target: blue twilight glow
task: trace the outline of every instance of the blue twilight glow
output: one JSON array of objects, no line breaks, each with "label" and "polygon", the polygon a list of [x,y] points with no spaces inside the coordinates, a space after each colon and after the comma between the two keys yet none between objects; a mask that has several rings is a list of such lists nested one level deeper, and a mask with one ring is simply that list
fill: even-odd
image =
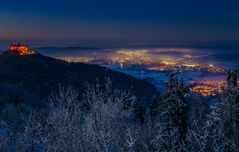
[{"label": "blue twilight glow", "polygon": [[188,45],[202,43],[230,43],[237,44],[239,41],[239,1],[225,0],[151,0],[119,0],[115,1],[111,0],[61,0],[55,1],[43,0],[39,1],[27,0],[2,0],[0,6],[0,40],[7,40],[78,40],[105,41],[109,41],[134,44],[140,43],[161,44],[186,44]]}]

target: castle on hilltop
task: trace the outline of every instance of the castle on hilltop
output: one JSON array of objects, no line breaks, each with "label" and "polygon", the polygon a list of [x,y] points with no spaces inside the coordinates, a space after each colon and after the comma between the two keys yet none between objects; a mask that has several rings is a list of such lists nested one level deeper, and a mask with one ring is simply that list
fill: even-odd
[{"label": "castle on hilltop", "polygon": [[35,52],[30,49],[27,45],[25,45],[18,43],[12,43],[9,48],[8,51],[15,52],[19,54],[20,55],[26,55],[35,54]]}]

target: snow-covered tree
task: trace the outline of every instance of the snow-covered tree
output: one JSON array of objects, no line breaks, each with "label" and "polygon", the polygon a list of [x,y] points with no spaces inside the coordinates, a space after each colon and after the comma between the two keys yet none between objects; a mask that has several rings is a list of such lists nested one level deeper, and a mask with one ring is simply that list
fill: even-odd
[{"label": "snow-covered tree", "polygon": [[206,122],[204,135],[205,141],[205,150],[216,151],[238,151],[239,149],[239,115],[239,88],[237,85],[237,70],[230,70],[228,73],[227,83],[228,85],[224,90],[219,96],[218,102],[213,106],[211,112],[208,116],[208,120]]},{"label": "snow-covered tree", "polygon": [[166,83],[167,89],[162,93],[161,97],[160,110],[161,114],[160,114],[163,121],[167,126],[165,131],[171,134],[173,132],[177,131],[179,135],[177,139],[177,143],[180,144],[186,139],[186,136],[188,124],[189,104],[187,100],[187,96],[190,90],[189,90],[191,86],[186,84],[185,84],[183,80],[178,78],[177,75],[179,73],[170,73],[172,74],[168,74],[169,79]]}]

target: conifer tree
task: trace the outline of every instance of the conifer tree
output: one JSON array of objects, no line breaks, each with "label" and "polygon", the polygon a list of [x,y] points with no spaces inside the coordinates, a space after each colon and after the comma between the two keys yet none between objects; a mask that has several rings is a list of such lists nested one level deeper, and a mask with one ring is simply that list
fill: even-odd
[{"label": "conifer tree", "polygon": [[237,85],[237,71],[239,70],[229,70],[228,72],[227,83],[228,86],[224,89],[223,93],[219,94],[218,103],[215,104],[212,108],[212,110],[208,117],[208,119],[205,126],[205,134],[204,132],[205,140],[205,148],[206,150],[215,151],[238,151],[239,143],[238,139],[239,135],[239,88]]},{"label": "conifer tree", "polygon": [[170,132],[175,129],[177,129],[179,134],[177,143],[180,144],[185,140],[187,131],[188,122],[189,104],[187,100],[187,96],[190,90],[190,85],[185,84],[183,80],[178,78],[177,76],[178,72],[177,72],[166,75],[168,76],[168,80],[166,83],[167,89],[163,92],[161,96],[162,100],[160,104],[160,110],[163,121],[167,126],[167,131]]},{"label": "conifer tree", "polygon": [[153,96],[152,101],[150,107],[150,116],[153,117],[158,115],[159,113],[159,101],[157,97],[158,96]]}]

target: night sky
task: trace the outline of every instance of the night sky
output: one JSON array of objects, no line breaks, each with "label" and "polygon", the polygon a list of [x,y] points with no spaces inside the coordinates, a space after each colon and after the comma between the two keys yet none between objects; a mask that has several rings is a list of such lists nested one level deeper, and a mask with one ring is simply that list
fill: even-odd
[{"label": "night sky", "polygon": [[63,0],[54,1],[46,0],[37,1],[29,0],[2,0],[0,6],[0,40],[72,40],[76,41],[80,40],[109,41],[119,41],[143,43],[209,43],[218,42],[239,43],[239,1],[223,0]]}]

